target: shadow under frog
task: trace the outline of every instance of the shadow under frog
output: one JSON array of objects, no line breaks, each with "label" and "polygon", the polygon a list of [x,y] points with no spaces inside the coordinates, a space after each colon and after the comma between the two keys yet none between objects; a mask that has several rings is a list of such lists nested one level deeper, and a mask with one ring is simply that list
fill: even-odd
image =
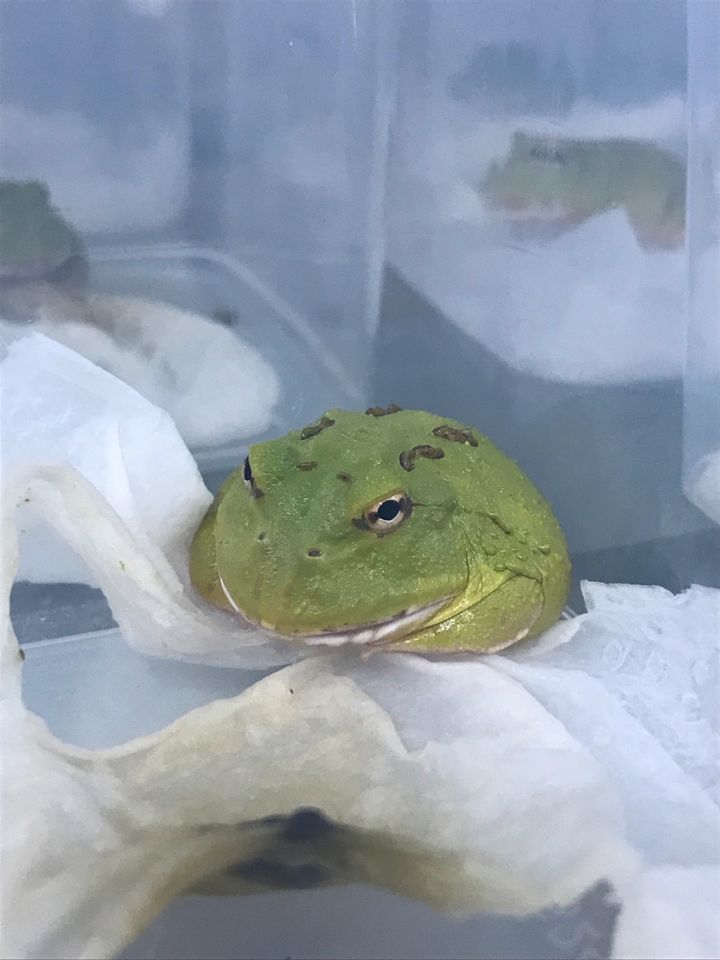
[{"label": "shadow under frog", "polygon": [[[394,838],[375,832],[354,829],[328,818],[319,809],[301,808],[287,815],[272,815],[237,825],[242,858],[220,873],[209,876],[184,891],[186,895],[233,897],[285,891],[312,890],[356,884],[365,884],[423,902],[445,913],[451,904],[458,910],[448,930],[452,933],[461,917],[465,919],[478,915],[477,905],[463,907],[456,903],[452,891],[464,885],[465,866],[460,855],[430,855],[426,851],[420,859],[417,853]],[[575,956],[581,945],[599,956],[608,956],[619,910],[610,885],[602,880],[569,906],[548,909],[532,918],[521,918],[534,937],[552,943],[558,956]],[[507,917],[505,923],[516,925],[519,918]],[[435,924],[443,922],[442,914],[435,916]],[[468,876],[467,887],[473,886]]]},{"label": "shadow under frog", "polygon": [[[283,890],[301,890],[364,883],[398,891],[421,900],[428,900],[427,882],[421,879],[425,870],[438,879],[433,892],[439,906],[444,902],[443,876],[448,870],[454,878],[464,873],[463,859],[458,855],[423,855],[421,870],[417,852],[388,835],[355,829],[329,819],[319,810],[309,807],[298,809],[287,815],[274,815],[238,824],[238,859],[233,865],[194,884],[185,893],[212,896],[236,896]],[[417,885],[410,879],[417,875]]]},{"label": "shadow under frog", "polygon": [[488,169],[479,189],[489,207],[499,211],[523,238],[557,235],[583,223],[593,216],[618,208],[623,208],[639,245],[645,250],[672,250],[682,246],[685,238],[685,165],[681,159],[649,142],[629,139],[571,139],[528,135],[518,131],[513,136],[509,153],[502,162],[494,161]]},{"label": "shadow under frog", "polygon": [[315,808],[302,808],[289,815],[272,815],[239,825],[238,830],[245,840],[243,857],[225,871],[205,879],[195,886],[191,892],[209,895],[230,895],[274,889],[307,889],[331,884],[346,873],[348,840],[351,833],[346,828],[332,822]]}]

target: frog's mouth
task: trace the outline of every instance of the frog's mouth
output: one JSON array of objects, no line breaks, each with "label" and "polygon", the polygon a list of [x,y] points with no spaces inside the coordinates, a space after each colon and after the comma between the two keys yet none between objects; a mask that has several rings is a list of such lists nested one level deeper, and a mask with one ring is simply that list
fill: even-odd
[{"label": "frog's mouth", "polygon": [[501,210],[505,219],[521,221],[533,219],[538,221],[554,223],[558,221],[565,221],[573,218],[573,213],[563,203],[550,201],[546,202],[531,200],[525,200],[518,197],[507,197],[494,201],[491,205],[494,209]]},{"label": "frog's mouth", "polygon": [[383,642],[393,637],[406,635],[412,633],[431,618],[453,598],[451,594],[424,606],[414,605],[390,617],[341,630],[329,629],[316,633],[290,632],[280,630],[273,624],[263,620],[255,623],[263,629],[291,639],[301,639],[305,644],[316,645],[339,646],[347,644],[365,645]]}]

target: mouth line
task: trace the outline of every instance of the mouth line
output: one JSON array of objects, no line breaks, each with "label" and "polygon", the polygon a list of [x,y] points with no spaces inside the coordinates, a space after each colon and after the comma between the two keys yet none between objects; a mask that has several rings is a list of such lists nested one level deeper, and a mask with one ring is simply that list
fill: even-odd
[{"label": "mouth line", "polygon": [[404,635],[412,631],[407,628],[421,625],[428,620],[452,599],[451,594],[425,605],[413,605],[390,617],[341,630],[328,629],[315,633],[282,633],[275,625],[263,620],[256,622],[261,628],[289,639],[301,640],[308,645],[316,645],[339,646],[347,644],[364,645],[382,642],[401,631]]},{"label": "mouth line", "polygon": [[497,204],[496,208],[502,210],[507,219],[515,219],[519,220],[532,219],[543,221],[554,221],[567,218],[570,212],[566,206],[558,202],[541,203],[529,201],[522,204]]}]

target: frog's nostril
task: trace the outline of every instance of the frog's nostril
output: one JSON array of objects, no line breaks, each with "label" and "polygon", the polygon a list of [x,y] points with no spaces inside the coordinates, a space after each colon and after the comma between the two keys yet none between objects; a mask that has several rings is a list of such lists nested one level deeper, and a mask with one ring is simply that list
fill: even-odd
[{"label": "frog's nostril", "polygon": [[259,532],[257,536],[257,540],[260,541],[264,540],[266,537],[266,533],[264,532]]},{"label": "frog's nostril", "polygon": [[310,557],[320,557],[321,555],[321,551],[316,548],[312,548],[307,551],[307,556]]}]

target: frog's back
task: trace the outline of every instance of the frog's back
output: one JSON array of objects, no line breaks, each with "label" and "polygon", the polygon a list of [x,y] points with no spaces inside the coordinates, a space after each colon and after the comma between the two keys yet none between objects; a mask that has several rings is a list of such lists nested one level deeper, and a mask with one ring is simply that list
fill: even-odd
[{"label": "frog's back", "polygon": [[[475,428],[455,420],[425,411],[375,407],[364,413],[332,409],[323,416],[333,422],[333,432],[326,431],[324,444],[320,433],[317,437],[313,455],[320,459],[325,445],[334,470],[336,458],[340,455],[347,471],[360,479],[369,472],[368,497],[377,492],[377,465],[384,464],[397,483],[418,489],[418,495],[438,495],[437,482],[441,480],[456,499],[460,510],[470,514],[481,513],[493,517],[520,535],[545,542],[549,533],[559,532],[559,527],[549,504],[514,460],[501,451],[488,437]],[[432,471],[416,470],[418,463],[426,459],[438,461]],[[368,472],[368,449],[373,451],[373,470]]]}]

